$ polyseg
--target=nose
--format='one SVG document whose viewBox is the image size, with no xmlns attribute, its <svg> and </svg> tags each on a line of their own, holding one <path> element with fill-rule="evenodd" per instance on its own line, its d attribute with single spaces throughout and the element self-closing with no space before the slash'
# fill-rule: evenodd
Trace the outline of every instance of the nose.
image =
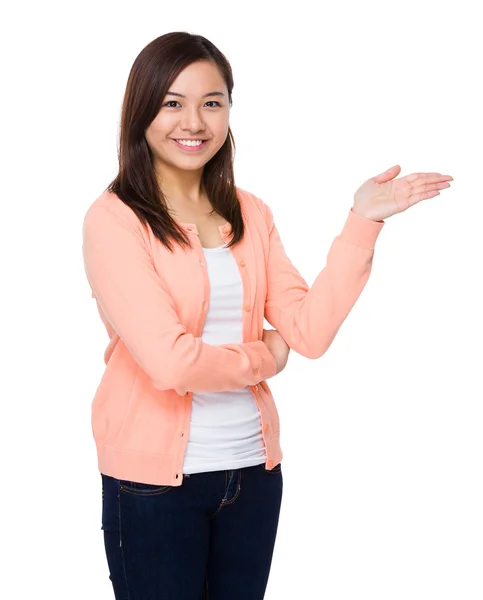
<svg viewBox="0 0 483 600">
<path fill-rule="evenodd" d="M 187 130 L 193 133 L 203 131 L 206 127 L 205 123 L 204 123 L 198 110 L 194 107 L 188 108 L 184 111 L 181 119 L 180 126 L 182 130 Z"/>
</svg>

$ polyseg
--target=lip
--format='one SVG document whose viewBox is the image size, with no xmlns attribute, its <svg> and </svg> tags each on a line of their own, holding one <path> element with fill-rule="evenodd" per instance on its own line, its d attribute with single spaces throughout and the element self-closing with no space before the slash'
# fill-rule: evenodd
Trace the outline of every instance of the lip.
<svg viewBox="0 0 483 600">
<path fill-rule="evenodd" d="M 175 145 L 183 151 L 189 153 L 194 153 L 202 151 L 206 146 L 208 141 L 209 140 L 203 140 L 201 145 L 197 146 L 185 146 L 177 142 L 176 139 L 171 138 Z"/>
</svg>

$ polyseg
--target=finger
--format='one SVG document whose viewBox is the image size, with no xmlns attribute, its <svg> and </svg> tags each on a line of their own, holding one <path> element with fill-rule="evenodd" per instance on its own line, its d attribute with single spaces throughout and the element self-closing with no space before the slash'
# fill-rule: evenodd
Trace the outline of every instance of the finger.
<svg viewBox="0 0 483 600">
<path fill-rule="evenodd" d="M 440 181 L 449 181 L 453 180 L 453 177 L 449 175 L 443 175 L 439 173 L 415 173 L 401 178 L 411 184 L 416 183 L 416 185 L 423 183 L 432 183 Z"/>
<path fill-rule="evenodd" d="M 415 186 L 411 188 L 411 195 L 429 191 L 445 189 L 450 187 L 450 182 L 438 182 L 436 183 L 428 183 Z"/>
<path fill-rule="evenodd" d="M 437 172 L 429 172 L 427 173 L 419 172 L 417 173 L 413 173 L 406 176 L 402 178 L 410 183 L 412 183 L 418 179 L 430 176 L 428 177 L 437 177 L 441 176 L 441 174 Z"/>
<path fill-rule="evenodd" d="M 422 192 L 411 196 L 409 199 L 409 206 L 412 206 L 424 200 L 426 200 L 440 195 L 440 191 L 434 190 L 432 191 Z"/>
<path fill-rule="evenodd" d="M 400 165 L 395 165 L 390 168 L 384 172 L 379 174 L 371 179 L 377 183 L 383 183 L 388 181 L 392 179 L 398 175 L 401 169 Z"/>
</svg>

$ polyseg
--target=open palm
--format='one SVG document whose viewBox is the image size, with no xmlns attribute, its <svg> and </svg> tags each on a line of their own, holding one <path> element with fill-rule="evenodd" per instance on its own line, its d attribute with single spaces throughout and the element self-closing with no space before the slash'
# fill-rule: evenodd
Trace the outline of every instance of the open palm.
<svg viewBox="0 0 483 600">
<path fill-rule="evenodd" d="M 454 180 L 451 176 L 438 173 L 414 173 L 398 179 L 393 179 L 399 174 L 401 169 L 400 165 L 395 165 L 383 173 L 367 180 L 355 193 L 353 211 L 357 214 L 376 221 L 385 219 L 395 214 L 400 213 L 419 202 L 439 195 L 439 190 L 450 187 L 449 181 Z"/>
</svg>

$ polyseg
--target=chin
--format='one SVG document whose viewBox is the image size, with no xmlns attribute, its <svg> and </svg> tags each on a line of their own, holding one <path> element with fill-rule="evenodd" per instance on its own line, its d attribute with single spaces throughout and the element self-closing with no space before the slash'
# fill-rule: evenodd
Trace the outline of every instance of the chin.
<svg viewBox="0 0 483 600">
<path fill-rule="evenodd" d="M 190 171 L 196 171 L 201 169 L 209 162 L 209 158 L 208 160 L 202 160 L 173 161 L 172 164 L 177 168 L 181 170 Z"/>
<path fill-rule="evenodd" d="M 207 155 L 198 157 L 192 156 L 188 156 L 185 158 L 180 160 L 178 156 L 175 160 L 169 161 L 178 168 L 184 170 L 198 170 L 202 168 L 212 159 L 214 155 L 206 156 Z"/>
</svg>

